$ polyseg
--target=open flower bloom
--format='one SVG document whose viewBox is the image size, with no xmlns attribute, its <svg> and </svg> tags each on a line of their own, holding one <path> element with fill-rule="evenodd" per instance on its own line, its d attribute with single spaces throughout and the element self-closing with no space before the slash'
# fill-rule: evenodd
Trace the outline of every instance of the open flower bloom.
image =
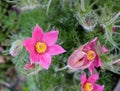
<svg viewBox="0 0 120 91">
<path fill-rule="evenodd" d="M 82 86 L 81 87 L 82 91 L 103 91 L 104 90 L 104 86 L 102 86 L 98 84 L 96 84 L 96 82 L 99 78 L 98 74 L 94 74 L 90 76 L 89 77 L 87 80 L 86 75 L 85 73 L 83 74 L 82 74 L 80 78 Z"/>
<path fill-rule="evenodd" d="M 60 46 L 56 44 L 55 44 L 57 40 L 59 32 L 55 30 L 49 31 L 51 32 L 44 33 L 42 29 L 37 25 L 36 26 L 32 34 L 32 38 L 27 38 L 27 39 L 23 41 L 23 44 L 28 52 L 30 53 L 30 62 L 33 63 L 39 63 L 43 68 L 48 69 L 51 63 L 51 56 L 53 55 L 57 55 L 65 52 L 65 50 Z"/>
<path fill-rule="evenodd" d="M 91 75 L 94 71 L 94 67 L 98 67 L 102 66 L 101 60 L 98 54 L 97 55 L 98 50 L 96 53 L 97 48 L 96 50 L 96 43 L 98 39 L 97 37 L 95 38 L 91 41 L 92 42 L 87 43 L 80 47 L 72 53 L 70 57 L 68 59 L 68 64 L 69 68 L 76 70 L 81 69 L 89 68 L 89 69 L 91 73 Z M 101 48 L 101 52 L 99 49 L 99 53 L 103 53 L 108 51 L 102 44 Z"/>
</svg>

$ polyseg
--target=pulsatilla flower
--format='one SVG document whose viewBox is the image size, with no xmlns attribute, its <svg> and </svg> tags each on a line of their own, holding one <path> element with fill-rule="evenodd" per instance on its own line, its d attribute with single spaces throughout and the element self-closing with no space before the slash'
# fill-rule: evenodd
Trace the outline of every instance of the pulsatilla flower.
<svg viewBox="0 0 120 91">
<path fill-rule="evenodd" d="M 101 46 L 101 50 L 97 50 L 96 47 L 96 43 L 98 39 L 97 37 L 95 38 L 91 41 L 92 42 L 87 43 L 80 47 L 72 53 L 70 57 L 68 59 L 68 65 L 70 69 L 75 70 L 89 68 L 91 74 L 93 74 L 94 70 L 94 67 L 101 67 L 102 65 L 101 60 L 97 52 L 101 53 L 101 54 L 108 51 L 102 44 Z"/>
<path fill-rule="evenodd" d="M 48 69 L 51 63 L 51 56 L 53 55 L 57 55 L 65 52 L 65 50 L 60 46 L 54 43 L 57 41 L 57 40 L 59 32 L 55 30 L 53 30 L 49 32 L 44 33 L 42 29 L 37 25 L 36 26 L 32 34 L 32 38 L 27 38 L 27 39 L 23 41 L 23 44 L 28 52 L 30 53 L 30 62 L 33 63 L 39 63 L 40 65 L 41 66 L 46 69 Z"/>
<path fill-rule="evenodd" d="M 102 86 L 98 84 L 96 84 L 96 82 L 99 78 L 98 74 L 94 74 L 90 76 L 89 77 L 87 80 L 86 75 L 85 73 L 83 74 L 82 74 L 80 78 L 82 86 L 81 87 L 82 91 L 103 91 L 104 90 L 104 86 Z"/>
</svg>

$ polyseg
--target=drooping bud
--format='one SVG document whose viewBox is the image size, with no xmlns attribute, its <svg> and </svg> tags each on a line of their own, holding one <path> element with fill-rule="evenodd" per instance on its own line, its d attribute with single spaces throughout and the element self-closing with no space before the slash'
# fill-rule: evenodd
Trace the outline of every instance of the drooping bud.
<svg viewBox="0 0 120 91">
<path fill-rule="evenodd" d="M 28 63 L 24 65 L 24 69 L 26 70 L 30 70 L 35 68 L 35 64 L 33 63 L 28 62 Z"/>
<path fill-rule="evenodd" d="M 12 56 L 16 56 L 20 53 L 23 48 L 22 41 L 20 40 L 15 40 L 17 41 L 13 42 L 9 51 L 9 52 Z"/>
</svg>

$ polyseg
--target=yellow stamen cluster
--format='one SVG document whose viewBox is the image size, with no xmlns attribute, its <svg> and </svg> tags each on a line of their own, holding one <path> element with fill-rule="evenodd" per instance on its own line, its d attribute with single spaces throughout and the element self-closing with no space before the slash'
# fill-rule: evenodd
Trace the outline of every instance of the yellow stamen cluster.
<svg viewBox="0 0 120 91">
<path fill-rule="evenodd" d="M 86 83 L 84 86 L 84 91 L 92 91 L 93 89 L 93 85 L 90 83 Z"/>
<path fill-rule="evenodd" d="M 35 46 L 35 49 L 37 53 L 44 53 L 46 51 L 47 47 L 45 43 L 43 42 L 37 42 Z"/>
<path fill-rule="evenodd" d="M 96 55 L 94 51 L 93 50 L 89 50 L 86 54 L 87 55 L 87 59 L 90 61 L 95 59 Z"/>
</svg>

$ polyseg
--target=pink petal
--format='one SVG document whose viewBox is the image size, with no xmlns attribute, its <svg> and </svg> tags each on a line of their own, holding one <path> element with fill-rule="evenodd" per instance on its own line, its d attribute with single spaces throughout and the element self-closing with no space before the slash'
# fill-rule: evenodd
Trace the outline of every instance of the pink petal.
<svg viewBox="0 0 120 91">
<path fill-rule="evenodd" d="M 93 47 L 96 43 L 98 39 L 96 36 L 90 43 L 89 41 L 89 45 Z"/>
<path fill-rule="evenodd" d="M 46 33 L 45 33 L 43 37 L 42 36 L 42 41 L 43 41 L 49 46 L 54 45 L 52 44 L 56 43 L 56 40 L 57 42 L 59 32 L 54 30 Z"/>
<path fill-rule="evenodd" d="M 101 67 L 102 65 L 101 59 L 100 59 L 98 55 L 97 54 L 94 62 L 94 65 L 97 67 Z"/>
<path fill-rule="evenodd" d="M 88 78 L 88 82 L 93 83 L 94 84 L 99 78 L 98 74 L 94 74 L 92 75 Z"/>
<path fill-rule="evenodd" d="M 104 90 L 104 86 L 98 85 L 100 84 L 95 84 L 94 87 L 95 88 L 91 91 L 103 91 Z"/>
<path fill-rule="evenodd" d="M 108 49 L 103 45 L 102 44 L 102 49 L 104 53 L 107 53 L 108 51 Z"/>
<path fill-rule="evenodd" d="M 38 63 L 39 61 L 39 54 L 35 52 L 30 52 L 30 62 L 33 63 Z"/>
<path fill-rule="evenodd" d="M 45 53 L 39 56 L 39 63 L 43 68 L 48 69 L 51 63 L 51 56 L 47 53 Z"/>
<path fill-rule="evenodd" d="M 95 46 L 98 39 L 96 36 L 93 40 L 86 44 L 86 45 L 84 49 L 85 52 L 88 52 L 86 51 L 93 49 L 91 50 L 95 50 Z"/>
<path fill-rule="evenodd" d="M 40 41 L 42 37 L 44 34 L 44 33 L 42 29 L 39 25 L 36 25 L 32 34 L 32 38 L 37 41 Z"/>
<path fill-rule="evenodd" d="M 27 38 L 29 39 L 24 40 L 22 44 L 25 46 L 26 50 L 30 52 L 34 52 L 34 44 L 35 44 L 32 38 Z"/>
<path fill-rule="evenodd" d="M 78 68 L 83 65 L 84 61 L 84 57 L 85 53 L 81 51 L 75 50 L 68 59 L 68 63 L 67 63 L 70 67 L 75 69 Z"/>
<path fill-rule="evenodd" d="M 84 69 L 89 68 L 92 63 L 92 61 L 87 64 L 84 63 L 80 68 L 80 69 Z"/>
<path fill-rule="evenodd" d="M 61 54 L 65 52 L 66 52 L 62 47 L 56 44 L 53 45 L 48 47 L 48 48 L 47 52 L 51 55 L 56 55 Z"/>
<path fill-rule="evenodd" d="M 94 68 L 95 70 L 93 62 L 89 67 L 90 68 L 88 68 L 91 74 L 95 73 L 94 72 Z"/>
<path fill-rule="evenodd" d="M 83 87 L 87 80 L 86 75 L 87 74 L 83 73 L 80 78 L 82 86 L 82 90 L 83 88 Z"/>
<path fill-rule="evenodd" d="M 95 48 L 96 43 L 98 39 L 96 36 L 93 40 L 88 43 L 88 45 L 86 45 L 86 49 L 89 50 L 90 49 L 94 50 Z"/>
<path fill-rule="evenodd" d="M 88 43 L 87 43 L 84 48 L 83 51 L 86 52 L 89 50 L 91 50 L 91 48 Z"/>
</svg>

